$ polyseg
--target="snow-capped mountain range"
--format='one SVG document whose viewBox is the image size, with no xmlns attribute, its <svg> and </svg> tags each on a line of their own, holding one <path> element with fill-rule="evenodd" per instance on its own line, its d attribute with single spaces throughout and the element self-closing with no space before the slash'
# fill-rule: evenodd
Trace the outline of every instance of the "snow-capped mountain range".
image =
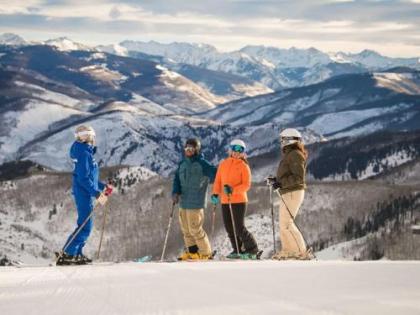
<svg viewBox="0 0 420 315">
<path fill-rule="evenodd" d="M 62 51 L 83 50 L 97 50 L 117 55 L 144 59 L 146 55 L 150 57 L 161 57 L 160 62 L 165 64 L 171 69 L 174 63 L 193 66 L 203 69 L 211 70 L 237 76 L 260 83 L 267 89 L 277 90 L 284 88 L 303 86 L 321 82 L 331 77 L 343 74 L 379 71 L 401 66 L 420 69 L 419 57 L 409 58 L 394 58 L 383 56 L 373 50 L 365 50 L 359 53 L 330 52 L 326 53 L 315 48 L 299 49 L 294 47 L 287 49 L 273 47 L 248 45 L 239 50 L 230 52 L 220 52 L 213 46 L 207 44 L 181 43 L 176 42 L 165 44 L 154 41 L 145 42 L 125 40 L 117 44 L 91 47 L 75 42 L 65 37 L 37 43 L 55 46 Z M 0 38 L 0 44 L 21 45 L 30 44 L 16 34 L 2 34 Z"/>
<path fill-rule="evenodd" d="M 165 56 L 148 55 L 172 46 L 153 43 L 146 52 L 134 52 L 132 56 L 122 56 L 87 48 L 62 38 L 42 44 L 21 44 L 19 40 L 9 35 L 2 38 L 13 39 L 13 45 L 0 45 L 0 120 L 2 124 L 0 131 L 0 162 L 27 159 L 60 170 L 71 169 L 71 164 L 67 157 L 67 145 L 71 144 L 75 126 L 82 123 L 90 123 L 98 131 L 99 159 L 101 165 L 140 165 L 162 175 L 170 175 L 180 158 L 182 143 L 187 137 L 198 136 L 203 140 L 204 153 L 209 160 L 216 162 L 225 155 L 228 142 L 237 136 L 247 141 L 249 157 L 255 157 L 278 149 L 278 132 L 285 127 L 298 127 L 303 133 L 307 144 L 319 141 L 325 136 L 329 139 L 368 134 L 386 129 L 393 130 L 412 130 L 418 128 L 419 116 L 420 75 L 418 70 L 405 67 L 367 73 L 355 73 L 336 76 L 316 84 L 286 89 L 274 92 L 260 83 L 238 75 L 206 69 L 200 66 L 174 62 L 170 57 L 176 57 L 185 62 L 191 54 L 199 61 L 201 49 L 214 56 L 219 53 L 209 45 L 176 44 L 177 54 Z M 301 58 L 315 69 L 325 61 L 326 55 L 313 49 L 309 51 L 314 58 L 304 59 L 304 51 L 295 51 L 294 57 L 287 58 L 287 51 L 278 52 L 274 49 L 260 49 L 250 46 L 235 54 L 253 62 L 257 55 L 266 55 L 265 68 L 274 63 L 275 55 L 284 59 L 276 65 L 282 68 L 286 60 L 290 65 L 298 66 Z M 128 53 L 137 44 L 123 42 Z M 328 65 L 336 67 L 354 65 L 342 62 Z"/>
<path fill-rule="evenodd" d="M 128 55 L 133 52 L 139 52 L 163 57 L 170 61 L 189 64 L 208 69 L 244 76 L 264 84 L 275 90 L 287 87 L 297 87 L 317 83 L 334 76 L 342 74 L 375 71 L 401 66 L 420 68 L 419 58 L 391 58 L 383 56 L 373 51 L 365 50 L 358 54 L 350 54 L 341 52 L 335 53 L 324 53 L 314 48 L 304 49 L 293 48 L 288 49 L 260 46 L 247 46 L 237 51 L 229 52 L 219 52 L 215 47 L 205 44 L 174 43 L 168 44 L 163 44 L 152 41 L 148 42 L 124 41 L 117 45 L 99 48 L 112 53 L 122 53 Z"/>
</svg>

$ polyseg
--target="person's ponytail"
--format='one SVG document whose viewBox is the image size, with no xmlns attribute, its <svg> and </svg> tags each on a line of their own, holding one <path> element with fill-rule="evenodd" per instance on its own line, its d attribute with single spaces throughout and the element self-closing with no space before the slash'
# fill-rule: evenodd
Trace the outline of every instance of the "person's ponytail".
<svg viewBox="0 0 420 315">
<path fill-rule="evenodd" d="M 301 142 L 297 142 L 288 146 L 286 146 L 292 150 L 297 150 L 301 152 L 305 159 L 306 161 L 308 158 L 308 152 L 305 147 L 303 143 Z"/>
</svg>

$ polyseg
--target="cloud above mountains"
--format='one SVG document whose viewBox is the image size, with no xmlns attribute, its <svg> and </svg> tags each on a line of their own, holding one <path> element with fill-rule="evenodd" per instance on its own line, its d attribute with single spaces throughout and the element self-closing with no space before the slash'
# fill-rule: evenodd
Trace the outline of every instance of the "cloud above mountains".
<svg viewBox="0 0 420 315">
<path fill-rule="evenodd" d="M 116 1 L 106 0 L 76 1 L 60 0 L 27 0 L 17 1 L 13 4 L 0 0 L 0 32 L 15 32 L 30 39 L 41 39 L 65 35 L 88 44 L 113 43 L 124 39 L 143 40 L 204 42 L 212 44 L 223 50 L 233 50 L 248 44 L 269 45 L 284 47 L 316 47 L 325 51 L 357 51 L 367 48 L 395 56 L 420 56 L 420 1 L 370 0 L 314 0 L 310 1 L 276 0 L 212 0 L 192 1 L 170 0 Z"/>
</svg>

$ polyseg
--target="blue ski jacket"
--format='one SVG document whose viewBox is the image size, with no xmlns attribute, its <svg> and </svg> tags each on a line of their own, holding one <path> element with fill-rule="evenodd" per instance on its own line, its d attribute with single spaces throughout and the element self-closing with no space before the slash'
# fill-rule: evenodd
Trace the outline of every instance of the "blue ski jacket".
<svg viewBox="0 0 420 315">
<path fill-rule="evenodd" d="M 208 184 L 214 182 L 217 170 L 217 168 L 204 159 L 203 154 L 195 155 L 190 158 L 185 157 L 180 163 L 174 177 L 173 184 L 172 194 L 180 194 L 180 207 L 183 209 L 204 209 L 207 202 L 207 194 Z"/>
<path fill-rule="evenodd" d="M 84 196 L 97 197 L 102 192 L 105 187 L 105 184 L 99 181 L 99 168 L 97 163 L 94 158 L 94 154 L 96 153 L 96 148 L 86 143 L 75 141 L 71 147 L 70 152 L 70 156 L 74 163 L 73 178 L 73 192 L 76 198 L 83 195 Z"/>
</svg>

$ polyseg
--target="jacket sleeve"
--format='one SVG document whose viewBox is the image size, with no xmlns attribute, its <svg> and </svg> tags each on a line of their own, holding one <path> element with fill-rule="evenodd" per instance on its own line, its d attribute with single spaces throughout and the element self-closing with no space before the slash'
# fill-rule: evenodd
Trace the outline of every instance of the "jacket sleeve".
<svg viewBox="0 0 420 315">
<path fill-rule="evenodd" d="M 81 185 L 90 195 L 94 197 L 98 196 L 98 195 L 102 192 L 96 189 L 95 190 L 94 184 L 90 177 L 91 169 L 90 170 L 89 159 L 89 155 L 85 152 L 81 152 L 81 153 L 78 157 L 77 162 L 75 167 L 76 179 L 79 185 Z"/>
<path fill-rule="evenodd" d="M 181 185 L 179 175 L 179 165 L 178 167 L 173 180 L 172 193 L 172 195 L 178 194 L 179 196 L 182 192 L 181 189 Z"/>
<path fill-rule="evenodd" d="M 202 167 L 204 175 L 209 178 L 211 184 L 212 183 L 213 183 L 215 179 L 217 171 L 217 168 L 208 162 L 208 161 L 204 159 L 199 161 Z"/>
<path fill-rule="evenodd" d="M 215 194 L 220 195 L 222 192 L 221 172 L 221 164 L 219 164 L 216 174 L 213 186 L 213 194 Z"/>
<path fill-rule="evenodd" d="M 250 167 L 246 164 L 244 164 L 244 165 L 241 172 L 241 184 L 233 187 L 233 193 L 245 193 L 250 189 L 251 185 L 251 174 Z"/>
<path fill-rule="evenodd" d="M 107 184 L 102 183 L 104 182 L 98 181 L 98 187 L 100 191 L 103 191 L 105 189 L 106 185 Z"/>
<path fill-rule="evenodd" d="M 282 188 L 286 188 L 289 186 L 293 186 L 304 182 L 305 170 L 305 158 L 300 154 L 296 152 L 291 152 L 289 156 L 289 165 L 290 173 L 292 173 L 285 178 L 287 186 Z"/>
</svg>

